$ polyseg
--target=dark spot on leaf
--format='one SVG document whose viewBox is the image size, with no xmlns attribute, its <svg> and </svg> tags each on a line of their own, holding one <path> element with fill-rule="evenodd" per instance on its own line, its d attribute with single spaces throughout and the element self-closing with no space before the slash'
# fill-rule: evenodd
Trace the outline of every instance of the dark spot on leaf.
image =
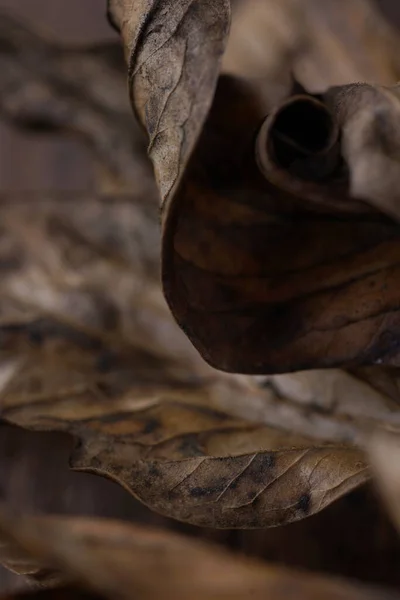
<svg viewBox="0 0 400 600">
<path fill-rule="evenodd" d="M 261 469 L 270 469 L 274 468 L 275 464 L 275 455 L 271 453 L 272 454 L 264 454 L 260 456 L 260 461 L 259 465 Z"/>
<path fill-rule="evenodd" d="M 212 495 L 221 493 L 225 488 L 227 483 L 223 482 L 221 484 L 209 487 L 196 487 L 191 489 L 189 494 L 193 497 L 198 497 L 198 498 L 206 496 L 210 496 Z"/>
<path fill-rule="evenodd" d="M 151 477 L 158 477 L 162 474 L 161 473 L 158 467 L 153 464 L 153 465 L 150 466 L 148 473 Z"/>
<path fill-rule="evenodd" d="M 210 490 L 206 488 L 197 487 L 190 489 L 190 495 L 193 497 L 202 497 L 210 494 Z"/>
<path fill-rule="evenodd" d="M 274 454 L 270 454 L 259 454 L 252 463 L 249 468 L 245 471 L 244 476 L 247 480 L 251 479 L 257 486 L 262 484 L 265 480 L 266 476 L 266 472 L 270 470 L 274 467 L 275 463 L 275 458 Z"/>
<path fill-rule="evenodd" d="M 296 505 L 296 509 L 305 513 L 305 514 L 309 513 L 311 501 L 310 494 L 306 494 L 302 495 Z"/>
</svg>

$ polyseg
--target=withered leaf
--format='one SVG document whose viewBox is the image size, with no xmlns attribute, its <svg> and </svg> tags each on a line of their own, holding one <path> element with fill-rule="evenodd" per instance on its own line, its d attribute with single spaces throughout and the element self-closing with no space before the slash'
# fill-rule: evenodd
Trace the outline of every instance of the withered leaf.
<svg viewBox="0 0 400 600">
<path fill-rule="evenodd" d="M 398 216 L 396 152 L 397 146 L 397 90 L 358 85 L 333 89 L 323 96 L 292 95 L 279 107 L 249 80 L 220 77 L 208 118 L 200 134 L 201 126 L 212 100 L 219 63 L 222 37 L 226 35 L 224 12 L 218 8 L 203 13 L 220 17 L 216 47 L 208 41 L 215 41 L 215 21 L 200 20 L 202 2 L 191 3 L 182 25 L 174 29 L 183 10 L 181 2 L 175 4 L 173 13 L 169 2 L 142 5 L 111 1 L 110 6 L 122 33 L 129 64 L 131 96 L 135 110 L 149 134 L 151 153 L 163 199 L 174 188 L 163 214 L 162 274 L 165 295 L 175 318 L 207 362 L 217 368 L 232 372 L 268 374 L 323 367 L 352 367 L 375 364 L 399 365 L 400 316 L 398 310 L 400 226 L 379 211 Z M 182 49 L 203 35 L 205 51 L 185 55 Z M 187 79 L 187 74 L 200 63 L 208 78 Z M 184 137 L 188 145 L 182 144 L 182 121 L 192 132 Z M 188 118 L 187 98 L 191 106 L 202 107 L 201 117 L 194 108 Z M 364 52 L 376 51 L 373 43 Z"/>
<path fill-rule="evenodd" d="M 196 527 L 163 517 L 144 506 L 114 482 L 90 473 L 68 471 L 68 456 L 72 446 L 70 436 L 61 433 L 30 431 L 2 423 L 0 427 L 0 451 L 2 458 L 0 473 L 0 486 L 3 502 L 23 514 L 41 513 L 78 515 L 134 521 L 147 526 L 159 527 L 188 534 L 208 541 L 212 541 L 267 561 L 280 562 L 289 567 L 305 569 L 343 577 L 351 577 L 372 584 L 396 586 L 400 581 L 398 566 L 400 558 L 400 542 L 384 510 L 376 501 L 376 495 L 370 484 L 363 485 L 311 518 L 302 520 L 287 527 L 270 528 L 267 533 L 264 529 L 237 530 Z M 24 589 L 32 584 L 31 579 L 7 572 L 0 566 L 0 582 L 7 590 Z M 14 552 L 14 561 L 19 557 Z M 14 571 L 19 565 L 14 563 Z"/>
<path fill-rule="evenodd" d="M 4 206 L 1 213 L 0 262 L 2 269 L 0 293 L 1 369 L 1 417 L 11 423 L 36 430 L 58 430 L 72 434 L 79 442 L 70 463 L 74 468 L 96 472 L 117 480 L 150 507 L 159 512 L 188 522 L 219 527 L 263 527 L 293 521 L 318 511 L 369 477 L 362 454 L 352 447 L 315 440 L 268 425 L 256 423 L 257 405 L 263 402 L 264 392 L 243 378 L 229 378 L 207 367 L 171 319 L 156 283 L 156 273 L 145 269 L 146 252 L 150 267 L 156 249 L 139 240 L 137 233 L 147 222 L 138 199 L 101 200 L 79 198 L 79 212 L 72 209 L 71 201 L 14 202 Z M 105 247 L 108 240 L 117 239 L 119 245 Z"/>
<path fill-rule="evenodd" d="M 206 360 L 216 367 L 229 371 L 252 373 L 277 373 L 303 369 L 370 364 L 398 364 L 400 316 L 398 312 L 398 264 L 400 253 L 400 228 L 398 224 L 349 196 L 349 183 L 341 157 L 339 128 L 326 105 L 306 96 L 296 96 L 281 108 L 273 111 L 261 129 L 258 140 L 258 160 L 265 178 L 258 172 L 253 141 L 265 110 L 249 88 L 228 78 L 221 78 L 211 113 L 178 196 L 179 207 L 164 237 L 163 264 L 164 290 L 175 317 Z M 355 164 L 363 157 L 359 146 L 349 159 Z M 321 181 L 312 174 L 324 173 Z M 356 91 L 348 90 L 348 101 Z M 296 122 L 307 124 L 303 131 Z M 348 139 L 342 125 L 343 139 Z"/>
<path fill-rule="evenodd" d="M 393 600 L 398 597 L 396 593 L 349 583 L 344 580 L 337 580 L 275 567 L 233 555 L 194 540 L 164 532 L 116 522 L 54 517 L 12 517 L 3 515 L 0 527 L 2 534 L 13 538 L 23 549 L 61 569 L 75 582 L 75 589 L 87 590 L 99 594 L 104 598 L 151 600 L 161 594 L 178 600 L 191 599 L 253 598 L 298 599 L 311 600 L 322 597 L 328 600 L 374 600 Z"/>
<path fill-rule="evenodd" d="M 113 22 L 120 30 L 124 41 L 125 53 L 129 68 L 129 84 L 134 106 L 140 120 L 145 126 L 149 136 L 149 153 L 154 165 L 156 177 L 163 201 L 174 187 L 178 184 L 210 107 L 228 31 L 230 10 L 230 0 L 167 0 L 159 3 L 154 0 L 141 0 L 133 4 L 130 0 L 109 0 L 109 14 Z"/>
</svg>

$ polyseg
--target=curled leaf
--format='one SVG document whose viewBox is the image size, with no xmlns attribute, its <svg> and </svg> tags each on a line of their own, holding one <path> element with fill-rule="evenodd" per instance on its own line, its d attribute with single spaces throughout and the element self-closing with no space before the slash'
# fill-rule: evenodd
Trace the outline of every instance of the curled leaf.
<svg viewBox="0 0 400 600">
<path fill-rule="evenodd" d="M 319 97 L 290 95 L 282 105 L 274 106 L 274 99 L 248 80 L 221 77 L 215 90 L 227 19 L 224 2 L 215 3 L 209 11 L 207 2 L 192 2 L 185 13 L 185 2 L 175 2 L 173 11 L 169 2 L 135 4 L 110 1 L 111 12 L 120 28 L 128 58 L 131 96 L 134 107 L 150 138 L 149 152 L 157 175 L 162 198 L 169 197 L 163 209 L 162 275 L 165 295 L 176 320 L 208 363 L 221 370 L 245 373 L 279 373 L 303 369 L 399 363 L 400 316 L 398 310 L 400 226 L 375 209 L 398 216 L 396 152 L 397 92 L 367 85 L 336 88 Z M 194 54 L 183 49 L 192 47 L 193 39 L 203 50 Z M 188 75 L 196 68 L 200 74 L 196 79 Z M 169 68 L 160 68 L 163 60 Z"/>
<path fill-rule="evenodd" d="M 250 373 L 276 373 L 315 368 L 340 366 L 351 367 L 366 364 L 398 364 L 399 317 L 398 312 L 398 268 L 400 225 L 349 196 L 346 166 L 342 161 L 339 137 L 345 128 L 327 104 L 309 97 L 297 96 L 271 114 L 258 133 L 264 110 L 256 96 L 246 85 L 221 77 L 214 104 L 186 178 L 179 191 L 176 212 L 164 237 L 163 276 L 166 297 L 178 322 L 207 361 L 223 370 Z"/>
</svg>

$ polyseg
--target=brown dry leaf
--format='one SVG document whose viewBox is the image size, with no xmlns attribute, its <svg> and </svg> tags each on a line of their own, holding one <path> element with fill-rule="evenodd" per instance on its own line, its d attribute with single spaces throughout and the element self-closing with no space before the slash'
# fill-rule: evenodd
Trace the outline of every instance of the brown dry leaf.
<svg viewBox="0 0 400 600">
<path fill-rule="evenodd" d="M 213 3 L 214 10 L 206 10 L 207 2 L 191 2 L 187 13 L 182 10 L 185 3 L 159 3 L 156 10 L 149 10 L 153 3 L 110 2 L 110 8 L 122 32 L 129 64 L 131 97 L 137 114 L 150 135 L 150 151 L 162 196 L 174 200 L 164 205 L 162 268 L 164 292 L 175 318 L 207 362 L 221 370 L 245 373 L 276 373 L 324 367 L 353 367 L 375 364 L 398 365 L 400 328 L 399 293 L 400 226 L 363 201 L 393 215 L 399 214 L 396 159 L 398 110 L 397 90 L 359 85 L 333 89 L 321 99 L 304 94 L 292 96 L 278 107 L 250 82 L 221 76 L 209 115 L 198 140 L 201 126 L 213 97 L 227 17 L 224 2 Z M 202 36 L 204 52 L 185 54 L 184 49 Z M 208 76 L 191 79 L 188 74 L 201 62 Z M 361 5 L 354 3 L 354 22 Z M 367 47 L 375 57 L 375 43 Z M 212 22 L 202 18 L 204 12 Z"/>
<path fill-rule="evenodd" d="M 286 527 L 244 530 L 214 529 L 193 526 L 158 515 L 137 501 L 120 486 L 109 480 L 89 473 L 68 471 L 68 457 L 74 441 L 63 433 L 30 431 L 2 423 L 0 427 L 0 452 L 2 456 L 2 467 L 0 471 L 0 487 L 4 503 L 23 514 L 41 513 L 78 515 L 134 521 L 147 526 L 166 528 L 220 544 L 252 556 L 297 569 L 305 569 L 343 577 L 355 578 L 370 584 L 398 586 L 400 582 L 398 567 L 400 556 L 400 541 L 384 511 L 377 503 L 370 484 L 365 484 L 342 498 L 311 518 L 303 519 Z M 0 583 L 8 589 L 25 589 L 31 583 L 24 577 L 7 572 L 0 565 Z"/>
<path fill-rule="evenodd" d="M 172 320 L 159 291 L 154 258 L 158 251 L 150 236 L 141 241 L 140 232 L 155 233 L 154 221 L 139 199 L 76 199 L 80 210 L 74 209 L 73 200 L 16 201 L 2 206 L 0 248 L 2 271 L 0 291 L 1 358 L 1 417 L 11 423 L 32 429 L 65 431 L 80 440 L 71 462 L 73 467 L 103 474 L 115 479 L 156 511 L 185 521 L 218 527 L 262 527 L 292 521 L 316 512 L 369 477 L 361 453 L 353 448 L 289 433 L 268 424 L 267 410 L 262 424 L 256 422 L 266 394 L 244 378 L 230 378 L 212 371 L 201 359 Z"/>
<path fill-rule="evenodd" d="M 152 600 L 161 595 L 179 600 L 194 599 L 251 598 L 298 599 L 311 600 L 322 597 L 327 600 L 364 599 L 388 600 L 400 597 L 396 593 L 349 583 L 344 580 L 325 578 L 271 566 L 242 557 L 234 556 L 217 548 L 177 535 L 116 522 L 54 517 L 12 517 L 3 514 L 0 527 L 3 535 L 10 537 L 26 551 L 64 572 L 69 580 L 75 581 L 75 588 L 92 591 L 106 598 Z"/>
<path fill-rule="evenodd" d="M 125 54 L 129 69 L 129 81 L 131 96 L 140 121 L 144 124 L 149 135 L 149 155 L 153 162 L 161 195 L 164 200 L 178 184 L 202 127 L 211 103 L 228 32 L 231 0 L 167 0 L 158 3 L 154 0 L 109 0 L 109 14 L 112 21 L 121 32 L 124 42 Z"/>
<path fill-rule="evenodd" d="M 398 307 L 400 240 L 400 225 L 349 196 L 348 176 L 341 155 L 339 127 L 324 103 L 305 95 L 295 96 L 270 114 L 254 141 L 259 126 L 268 110 L 249 87 L 230 78 L 221 77 L 211 113 L 176 199 L 177 207 L 164 236 L 163 259 L 164 292 L 178 322 L 207 361 L 217 368 L 242 373 L 276 373 L 315 368 L 380 364 L 398 365 L 400 322 Z M 362 159 L 359 147 L 350 156 L 353 163 Z M 346 141 L 346 122 L 342 128 L 344 145 Z M 375 97 L 373 111 L 379 107 Z"/>
<path fill-rule="evenodd" d="M 122 49 L 118 44 L 110 43 L 88 47 L 62 47 L 17 22 L 8 14 L 0 13 L 0 111 L 3 117 L 17 125 L 40 131 L 58 130 L 80 136 L 92 149 L 102 167 L 106 169 L 107 183 L 118 189 L 132 189 L 133 183 L 136 194 L 140 191 L 152 194 L 157 204 L 157 193 L 153 188 L 151 171 L 146 157 L 143 136 L 132 117 L 126 90 L 126 79 Z"/>
</svg>

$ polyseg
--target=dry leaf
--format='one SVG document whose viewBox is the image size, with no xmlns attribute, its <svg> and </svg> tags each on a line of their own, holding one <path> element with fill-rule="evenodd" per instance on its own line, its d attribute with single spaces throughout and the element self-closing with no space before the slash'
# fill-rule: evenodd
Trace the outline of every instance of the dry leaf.
<svg viewBox="0 0 400 600">
<path fill-rule="evenodd" d="M 151 511 L 112 481 L 88 473 L 68 471 L 68 458 L 72 445 L 71 437 L 60 433 L 29 431 L 3 424 L 0 428 L 0 450 L 2 458 L 0 473 L 0 488 L 4 503 L 23 514 L 46 513 L 90 516 L 97 519 L 103 518 L 120 519 L 180 532 L 243 552 L 247 555 L 291 567 L 316 571 L 338 576 L 355 578 L 370 584 L 397 586 L 400 582 L 398 563 L 400 559 L 400 541 L 384 511 L 378 504 L 369 484 L 364 485 L 342 498 L 311 518 L 302 520 L 285 527 L 246 530 L 212 529 L 193 526 L 165 518 Z M 0 585 L 7 590 L 24 589 L 31 584 L 26 578 L 7 572 L 0 565 Z M 15 561 L 14 571 L 19 568 Z M 14 553 L 14 561 L 19 557 Z"/>
<path fill-rule="evenodd" d="M 218 527 L 257 527 L 274 525 L 299 519 L 319 510 L 366 479 L 367 473 L 359 452 L 347 447 L 320 445 L 269 427 L 235 419 L 213 408 L 213 394 L 221 395 L 221 387 L 174 379 L 164 365 L 132 351 L 125 353 L 114 348 L 106 353 L 101 345 L 97 351 L 83 333 L 74 343 L 71 330 L 58 331 L 51 321 L 33 353 L 18 352 L 16 359 L 5 364 L 1 417 L 9 422 L 32 429 L 65 431 L 82 440 L 71 458 L 72 467 L 106 475 L 118 481 L 154 510 L 181 520 Z M 21 327 L 18 334 L 20 344 L 28 335 Z M 227 388 L 224 394 L 236 392 Z M 8 335 L 11 346 L 13 336 Z"/>
<path fill-rule="evenodd" d="M 398 311 L 398 262 L 400 254 L 400 230 L 399 225 L 349 197 L 347 179 L 336 142 L 335 123 L 326 106 L 307 96 L 298 96 L 271 114 L 260 131 L 257 142 L 258 160 L 265 177 L 258 173 L 255 157 L 254 138 L 265 111 L 249 88 L 227 78 L 221 78 L 211 113 L 176 201 L 179 206 L 164 239 L 164 290 L 175 317 L 205 359 L 217 368 L 246 373 L 275 373 L 314 368 L 371 364 L 398 364 L 398 345 L 400 318 Z M 313 175 L 316 170 L 325 175 L 320 182 Z M 308 124 L 302 130 L 296 122 Z M 355 152 L 351 160 L 359 160 Z"/>
<path fill-rule="evenodd" d="M 154 0 L 139 0 L 134 4 L 129 0 L 109 0 L 109 14 L 112 21 L 121 32 L 124 42 L 126 60 L 129 66 L 129 81 L 131 94 L 137 114 L 149 134 L 149 153 L 154 165 L 156 177 L 163 201 L 178 184 L 197 139 L 211 103 L 228 31 L 230 8 L 230 0 L 167 0 L 159 3 Z"/>
<path fill-rule="evenodd" d="M 79 212 L 68 201 L 16 202 L 2 207 L 0 249 L 2 269 L 0 304 L 1 328 L 3 339 L 1 357 L 1 418 L 30 429 L 67 431 L 80 441 L 71 461 L 74 468 L 98 472 L 118 481 L 154 510 L 184 521 L 218 527 L 263 527 L 293 521 L 318 511 L 369 477 L 361 453 L 352 447 L 318 441 L 270 426 L 265 408 L 264 424 L 256 421 L 265 396 L 271 399 L 270 391 L 259 390 L 253 382 L 216 373 L 204 364 L 170 317 L 160 294 L 153 260 L 157 245 L 138 238 L 138 231 L 153 232 L 153 222 L 137 199 L 97 200 L 79 198 Z"/>
<path fill-rule="evenodd" d="M 185 3 L 162 3 L 153 11 L 150 2 L 132 7 L 130 2 L 110 2 L 111 12 L 122 33 L 129 65 L 131 97 L 137 114 L 149 133 L 150 151 L 162 196 L 172 200 L 164 204 L 163 277 L 164 291 L 173 315 L 205 359 L 217 369 L 246 373 L 275 373 L 314 368 L 399 363 L 398 264 L 400 253 L 400 226 L 351 195 L 365 199 L 386 212 L 397 215 L 396 135 L 391 133 L 397 120 L 396 91 L 362 85 L 334 89 L 323 98 L 298 95 L 276 108 L 249 82 L 220 77 L 209 118 L 197 138 L 213 96 L 227 19 L 223 2 L 213 4 L 214 10 L 206 10 L 208 2 L 190 3 L 190 9 L 184 13 Z M 188 77 L 200 62 L 208 76 Z M 203 52 L 184 52 L 196 40 Z M 368 170 L 367 193 L 362 177 Z M 268 115 L 254 145 L 254 139 L 261 124 Z M 384 181 L 389 166 L 388 186 Z"/>
<path fill-rule="evenodd" d="M 376 599 L 384 600 L 398 597 L 397 593 L 352 584 L 340 579 L 335 580 L 283 569 L 231 555 L 218 549 L 180 536 L 116 522 L 54 517 L 18 518 L 7 516 L 2 517 L 1 528 L 2 534 L 10 537 L 35 556 L 63 570 L 67 577 L 80 584 L 84 590 L 89 590 L 111 599 L 116 598 L 151 600 L 161 594 L 175 599 L 234 598 L 271 598 L 288 600 L 292 598 L 310 600 L 322 597 L 327 600 Z"/>
</svg>

